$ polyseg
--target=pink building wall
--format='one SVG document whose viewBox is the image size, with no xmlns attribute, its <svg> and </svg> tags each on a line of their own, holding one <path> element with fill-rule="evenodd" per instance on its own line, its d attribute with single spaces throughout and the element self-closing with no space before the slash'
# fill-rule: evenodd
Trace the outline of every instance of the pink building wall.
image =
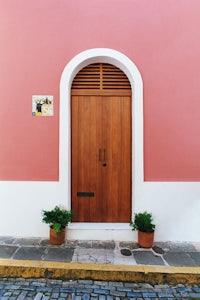
<svg viewBox="0 0 200 300">
<path fill-rule="evenodd" d="M 199 96 L 200 92 L 200 71 L 199 64 L 200 42 L 200 20 L 199 16 L 200 4 L 199 0 L 125 0 L 36 0 L 32 1 L 22 0 L 0 0 L 0 180 L 59 181 L 59 86 L 62 71 L 68 62 L 76 55 L 82 51 L 93 48 L 112 48 L 125 54 L 136 64 L 142 75 L 144 86 L 144 172 L 146 181 L 200 181 L 200 176 L 200 120 L 199 116 L 200 110 Z M 54 95 L 54 117 L 33 117 L 31 113 L 31 105 L 32 95 Z"/>
</svg>

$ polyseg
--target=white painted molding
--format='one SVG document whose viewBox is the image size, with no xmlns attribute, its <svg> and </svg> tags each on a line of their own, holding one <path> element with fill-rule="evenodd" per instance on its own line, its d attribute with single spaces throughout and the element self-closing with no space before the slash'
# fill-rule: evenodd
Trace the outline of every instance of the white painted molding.
<svg viewBox="0 0 200 300">
<path fill-rule="evenodd" d="M 70 128 L 71 124 L 70 115 L 70 94 L 72 81 L 77 73 L 84 67 L 89 64 L 99 62 L 112 64 L 121 69 L 127 76 L 131 84 L 132 90 L 132 169 L 132 207 L 134 207 L 137 200 L 137 196 L 139 187 L 143 181 L 143 85 L 141 76 L 139 71 L 135 64 L 125 55 L 113 49 L 101 48 L 97 48 L 84 51 L 75 56 L 65 67 L 61 77 L 60 86 L 60 166 L 59 164 L 60 172 L 60 181 L 63 187 L 63 192 L 65 189 L 65 198 L 67 199 L 69 209 L 71 206 L 71 168 L 70 153 L 71 145 Z"/>
</svg>

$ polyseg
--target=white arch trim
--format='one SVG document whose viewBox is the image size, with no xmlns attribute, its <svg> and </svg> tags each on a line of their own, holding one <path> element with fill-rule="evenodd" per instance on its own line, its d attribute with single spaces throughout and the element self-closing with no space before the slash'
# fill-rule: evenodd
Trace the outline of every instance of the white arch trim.
<svg viewBox="0 0 200 300">
<path fill-rule="evenodd" d="M 60 151 L 59 172 L 60 176 L 59 181 L 65 197 L 61 202 L 67 204 L 67 208 L 71 208 L 71 161 L 70 157 L 71 145 L 71 131 L 70 108 L 70 94 L 72 81 L 77 73 L 84 67 L 89 64 L 99 62 L 112 64 L 121 69 L 128 77 L 132 88 L 132 205 L 133 211 L 140 193 L 140 188 L 143 181 L 143 85 L 141 75 L 135 64 L 125 55 L 115 50 L 106 48 L 96 48 L 81 52 L 72 59 L 65 67 L 61 77 L 60 86 Z M 112 224 L 106 224 L 105 226 L 112 227 Z M 113 226 L 116 226 L 115 222 Z"/>
</svg>

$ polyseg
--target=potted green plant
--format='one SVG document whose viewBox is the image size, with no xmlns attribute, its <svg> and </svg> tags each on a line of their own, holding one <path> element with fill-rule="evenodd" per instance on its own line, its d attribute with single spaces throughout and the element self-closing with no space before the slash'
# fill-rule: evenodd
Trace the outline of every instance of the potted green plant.
<svg viewBox="0 0 200 300">
<path fill-rule="evenodd" d="M 54 245 L 59 245 L 64 243 L 65 242 L 66 230 L 66 226 L 68 226 L 69 222 L 71 222 L 73 215 L 72 211 L 71 210 L 67 210 L 64 208 L 60 206 L 55 206 L 55 208 L 51 210 L 43 210 L 42 213 L 42 221 L 45 223 L 49 224 L 50 228 L 50 243 Z"/>
<path fill-rule="evenodd" d="M 134 218 L 134 220 L 130 222 L 130 226 L 132 227 L 132 230 L 138 230 L 138 243 L 141 247 L 146 248 L 151 248 L 153 244 L 154 238 L 155 224 L 151 223 L 153 222 L 152 218 L 152 214 L 146 211 L 142 213 L 135 213 Z"/>
</svg>

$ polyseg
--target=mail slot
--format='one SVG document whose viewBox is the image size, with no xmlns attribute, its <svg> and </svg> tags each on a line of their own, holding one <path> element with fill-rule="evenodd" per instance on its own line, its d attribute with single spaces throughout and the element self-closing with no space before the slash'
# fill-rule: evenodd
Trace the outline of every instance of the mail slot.
<svg viewBox="0 0 200 300">
<path fill-rule="evenodd" d="M 94 192 L 77 192 L 77 197 L 94 197 Z"/>
</svg>

